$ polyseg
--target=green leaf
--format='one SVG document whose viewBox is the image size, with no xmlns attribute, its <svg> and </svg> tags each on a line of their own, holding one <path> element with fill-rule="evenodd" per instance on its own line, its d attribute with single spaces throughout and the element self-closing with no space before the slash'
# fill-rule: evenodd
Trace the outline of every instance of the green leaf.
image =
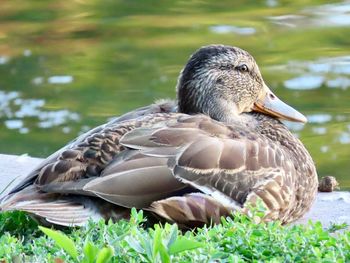
<svg viewBox="0 0 350 263">
<path fill-rule="evenodd" d="M 169 249 L 172 244 L 176 241 L 178 233 L 178 226 L 175 224 L 174 223 L 171 227 L 170 233 L 170 237 L 167 243 L 167 248 Z"/>
<path fill-rule="evenodd" d="M 94 262 L 99 250 L 97 246 L 96 246 L 91 242 L 87 240 L 86 241 L 83 249 L 84 253 L 84 262 L 91 263 L 93 263 Z"/>
<path fill-rule="evenodd" d="M 104 263 L 109 262 L 114 255 L 114 251 L 112 247 L 108 246 L 109 247 L 105 247 L 101 250 L 99 252 L 96 259 L 96 263 Z"/>
<path fill-rule="evenodd" d="M 131 236 L 127 236 L 125 239 L 125 240 L 131 248 L 135 250 L 137 252 L 141 254 L 146 254 L 144 247 L 143 249 L 140 243 L 132 237 Z"/>
<path fill-rule="evenodd" d="M 155 228 L 153 240 L 153 251 L 152 249 L 153 260 L 155 260 L 157 254 L 162 244 L 161 236 L 161 232 L 162 232 L 159 226 L 160 225 L 155 225 Z"/>
<path fill-rule="evenodd" d="M 254 236 L 259 237 L 263 236 L 263 232 L 261 230 L 255 229 L 253 230 L 251 235 Z"/>
<path fill-rule="evenodd" d="M 191 240 L 184 238 L 179 238 L 170 246 L 169 251 L 170 254 L 175 254 L 179 253 L 183 251 L 195 249 L 201 247 L 205 246 L 204 245 L 203 243 Z"/>
<path fill-rule="evenodd" d="M 131 212 L 131 218 L 137 220 L 138 214 L 138 213 L 135 207 L 132 207 Z"/>
<path fill-rule="evenodd" d="M 131 210 L 131 213 L 130 222 L 132 222 L 136 225 L 140 224 L 144 221 L 143 210 L 141 210 L 137 211 L 136 208 L 133 207 Z"/>
<path fill-rule="evenodd" d="M 136 236 L 140 243 L 142 248 L 145 250 L 145 253 L 148 259 L 150 260 L 153 258 L 153 254 L 152 245 L 151 239 L 148 233 L 147 232 L 141 233 L 141 231 L 137 229 L 135 229 Z"/>
<path fill-rule="evenodd" d="M 161 262 L 164 263 L 170 263 L 170 256 L 167 250 L 163 244 L 161 244 L 159 248 L 159 253 L 161 258 Z"/>
<path fill-rule="evenodd" d="M 158 226 L 160 225 L 155 225 L 155 228 L 153 240 L 153 261 L 156 261 L 157 256 L 159 252 L 159 254 L 163 263 L 167 263 L 170 262 L 170 258 L 169 254 L 162 241 L 162 229 Z"/>
<path fill-rule="evenodd" d="M 75 260 L 78 261 L 78 253 L 75 245 L 73 241 L 64 234 L 59 231 L 56 231 L 45 227 L 39 226 L 39 229 L 44 232 L 44 233 L 55 241 L 57 245 L 61 248 Z"/>
</svg>

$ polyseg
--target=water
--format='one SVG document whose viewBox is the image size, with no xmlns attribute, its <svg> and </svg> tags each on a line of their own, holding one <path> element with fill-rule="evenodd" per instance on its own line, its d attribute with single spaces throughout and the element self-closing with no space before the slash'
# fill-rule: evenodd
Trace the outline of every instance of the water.
<svg viewBox="0 0 350 263">
<path fill-rule="evenodd" d="M 93 1 L 83 0 L 69 1 L 5 0 L 1 2 L 0 23 L 0 153 L 27 154 L 34 156 L 45 157 L 81 133 L 104 122 L 111 117 L 150 103 L 159 98 L 174 97 L 176 80 L 180 70 L 192 52 L 200 46 L 212 43 L 219 43 L 240 46 L 254 55 L 259 64 L 265 80 L 278 96 L 303 113 L 310 119 L 307 125 L 288 123 L 291 130 L 302 140 L 313 156 L 320 176 L 333 175 L 337 177 L 343 189 L 350 189 L 350 40 L 350 2 L 324 1 L 283 1 L 274 0 L 262 1 L 258 4 L 254 1 L 165 1 Z"/>
</svg>

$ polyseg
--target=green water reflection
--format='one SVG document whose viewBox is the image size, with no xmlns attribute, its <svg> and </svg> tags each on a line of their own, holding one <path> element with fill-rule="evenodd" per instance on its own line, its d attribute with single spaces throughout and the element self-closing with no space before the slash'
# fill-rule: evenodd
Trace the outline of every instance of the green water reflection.
<svg viewBox="0 0 350 263">
<path fill-rule="evenodd" d="M 323 1 L 288 1 L 270 0 L 258 2 L 252 1 L 89 1 L 82 0 L 67 1 L 8 0 L 1 2 L 0 23 L 0 153 L 27 154 L 42 157 L 46 156 L 85 130 L 104 122 L 109 118 L 140 106 L 146 105 L 159 98 L 174 97 L 174 89 L 178 73 L 191 53 L 200 46 L 212 43 L 236 45 L 248 50 L 255 56 L 262 70 L 265 80 L 278 96 L 308 116 L 311 121 L 305 126 L 292 125 L 291 129 L 300 137 L 314 157 L 320 176 L 331 174 L 338 178 L 343 189 L 350 189 L 350 106 L 349 101 L 350 89 L 350 3 Z"/>
</svg>

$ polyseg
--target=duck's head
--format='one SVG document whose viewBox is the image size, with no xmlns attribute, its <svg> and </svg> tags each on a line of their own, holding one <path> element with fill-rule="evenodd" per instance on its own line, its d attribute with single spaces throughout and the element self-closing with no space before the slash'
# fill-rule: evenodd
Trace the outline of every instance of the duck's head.
<svg viewBox="0 0 350 263">
<path fill-rule="evenodd" d="M 196 113 L 203 113 L 208 115 L 212 118 L 220 121 L 229 122 L 240 114 L 245 112 L 258 111 L 280 119 L 301 122 L 307 122 L 306 117 L 291 107 L 280 100 L 268 87 L 264 82 L 257 64 L 254 59 L 248 52 L 236 47 L 220 45 L 211 45 L 200 48 L 192 55 L 180 75 L 177 86 L 178 106 L 180 112 L 191 114 Z"/>
</svg>

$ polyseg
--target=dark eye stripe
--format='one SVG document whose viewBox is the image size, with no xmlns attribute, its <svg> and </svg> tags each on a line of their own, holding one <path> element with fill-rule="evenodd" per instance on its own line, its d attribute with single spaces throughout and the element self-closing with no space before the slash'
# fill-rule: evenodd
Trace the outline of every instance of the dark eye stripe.
<svg viewBox="0 0 350 263">
<path fill-rule="evenodd" d="M 219 66 L 220 70 L 229 70 L 233 69 L 234 66 L 230 64 L 226 64 L 228 65 L 221 65 Z"/>
</svg>

